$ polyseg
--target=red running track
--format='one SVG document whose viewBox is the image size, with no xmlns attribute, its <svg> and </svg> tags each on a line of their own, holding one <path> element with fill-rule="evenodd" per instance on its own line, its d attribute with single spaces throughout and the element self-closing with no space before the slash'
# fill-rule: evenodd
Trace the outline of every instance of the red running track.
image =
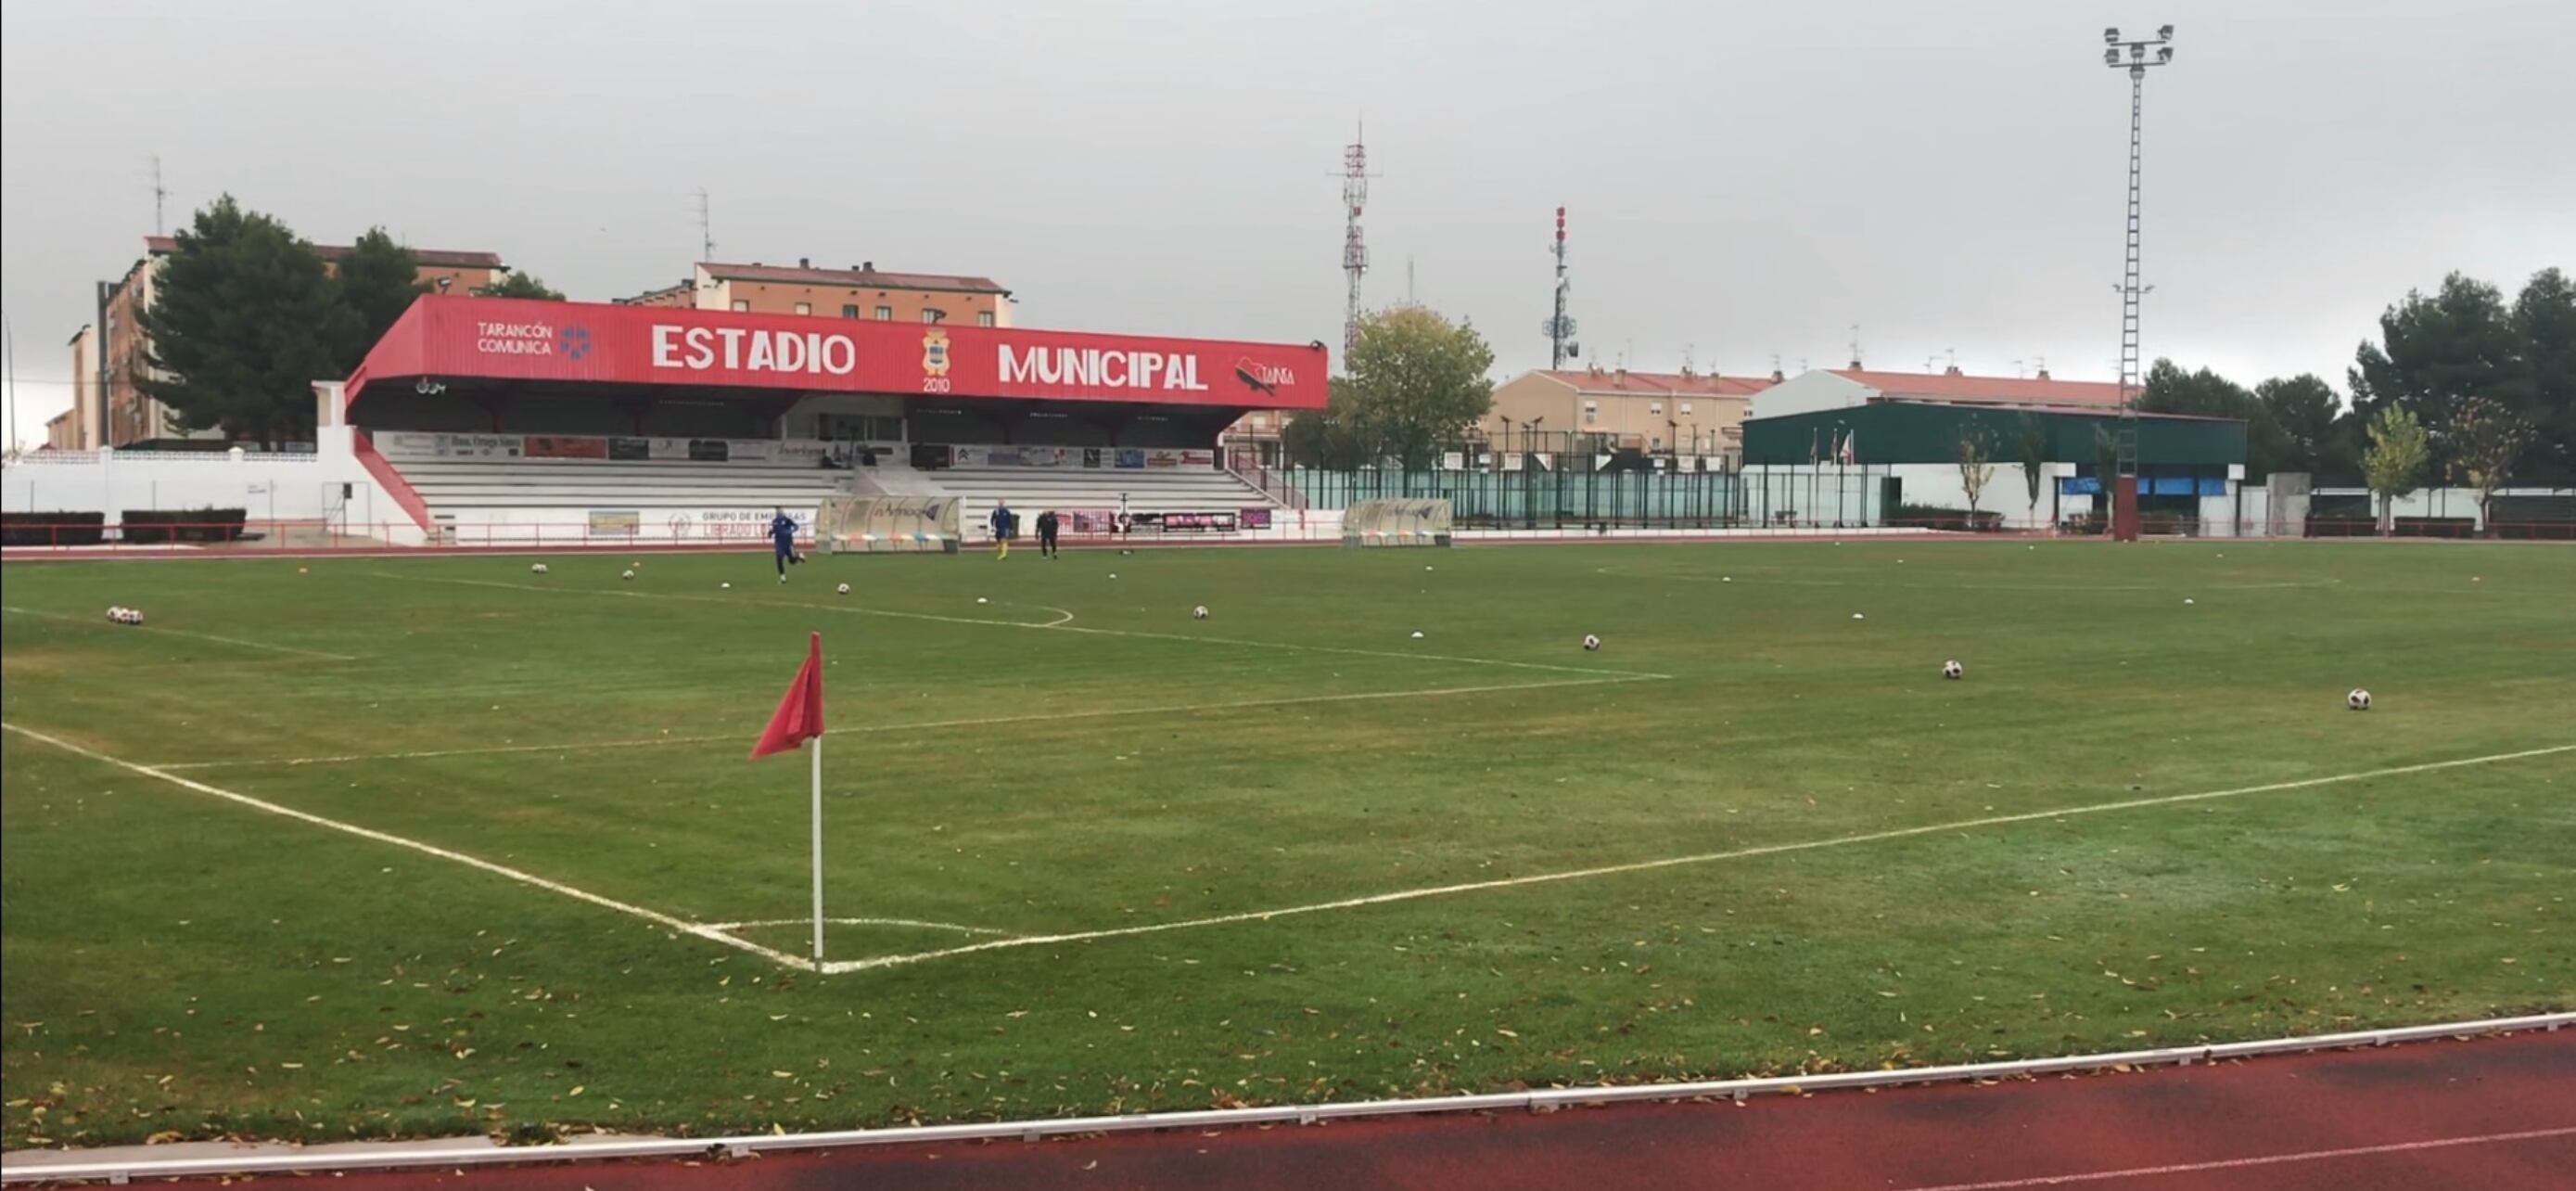
<svg viewBox="0 0 2576 1191">
<path fill-rule="evenodd" d="M 2576 1186 L 2576 1031 L 1978 1086 L 1937 1086 L 1726 1103 L 1637 1105 L 1541 1114 L 1430 1116 L 1229 1131 L 1118 1135 L 1079 1140 L 854 1149 L 702 1163 L 589 1163 L 470 1171 L 356 1175 L 330 1180 L 334 1188 L 446 1187 L 474 1191 L 593 1188 L 650 1191 L 1029 1188 L 1148 1189 L 1219 1187 L 1269 1191 L 1326 1191 L 1338 1188 L 1499 1189 L 1758 1188 L 1762 1191 L 1991 1191 L 2062 1187 L 2082 1191 L 2565 1191 Z"/>
</svg>

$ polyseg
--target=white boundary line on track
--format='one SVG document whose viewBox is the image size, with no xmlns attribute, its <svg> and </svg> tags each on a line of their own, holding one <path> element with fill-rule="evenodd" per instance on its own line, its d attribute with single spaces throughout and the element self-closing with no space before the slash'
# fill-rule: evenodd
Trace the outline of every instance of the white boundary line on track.
<svg viewBox="0 0 2576 1191">
<path fill-rule="evenodd" d="M 355 656 L 276 645 L 198 632 L 147 625 L 107 626 L 123 631 L 138 631 L 190 638 L 244 648 L 343 662 L 361 660 Z M 56 612 L 13 606 L 0 606 L 0 610 L 10 614 L 37 617 L 82 624 L 93 623 L 87 618 Z"/>
<path fill-rule="evenodd" d="M 372 570 L 368 576 L 400 582 L 435 583 L 561 595 L 670 600 L 722 604 L 739 608 L 799 608 L 846 614 L 960 624 L 1339 655 L 1490 666 L 1627 679 L 1670 679 L 1673 675 L 1511 660 L 1203 636 L 1078 626 L 1063 622 L 1049 624 L 867 608 L 854 605 L 735 598 L 652 591 L 563 587 L 434 576 L 410 576 Z"/>
<path fill-rule="evenodd" d="M 2576 1025 L 2576 1012 L 2283 1038 L 1920 1068 L 1710 1081 L 1555 1087 L 1516 1092 L 1010 1121 L 704 1138 L 618 1138 L 540 1147 L 501 1146 L 482 1136 L 423 1146 L 356 1145 L 315 1152 L 271 1145 L 262 1152 L 187 1158 L 135 1157 L 149 1147 L 120 1147 L 106 1153 L 17 1151 L 0 1158 L 0 1183 L 273 1173 L 329 1173 L 666 1158 L 693 1159 L 857 1147 L 1082 1137 L 1099 1134 L 1311 1124 L 1332 1120 L 1518 1110 L 1545 1111 L 1620 1103 L 1726 1099 L 1741 1103 L 1757 1095 L 1805 1096 L 1820 1091 L 1995 1081 L 2162 1066 L 2180 1066 L 2329 1050 L 2545 1031 Z"/>
<path fill-rule="evenodd" d="M 2208 1171 L 2238 1169 L 2299 1162 L 2421 1151 L 2461 1146 L 2576 1136 L 2576 1125 L 2553 1128 L 2330 1149 L 2058 1175 L 2017 1178 L 1910 1188 L 1905 1191 L 2011 1191 L 2015 1189 L 2061 1186 L 2115 1179 L 2141 1178 Z"/>
<path fill-rule="evenodd" d="M 1152 715 L 1163 715 L 1420 697 L 1425 698 L 1591 686 L 1660 680 L 1658 675 L 1626 677 L 1604 677 L 1411 690 L 1356 692 L 1130 708 L 1099 709 L 832 728 L 828 736 L 874 734 Z M 171 772 L 240 767 L 294 766 L 505 754 L 547 753 L 743 741 L 757 736 L 757 730 L 747 727 L 743 732 L 719 735 L 666 736 L 553 744 L 506 745 L 366 754 L 165 763 L 155 763 L 153 768 Z"/>
<path fill-rule="evenodd" d="M 637 918 L 664 928 L 746 951 L 784 966 L 812 970 L 812 962 L 740 939 L 709 926 L 595 894 L 518 869 L 408 838 L 351 824 L 206 784 L 155 767 L 132 762 L 14 724 L 0 723 L 1 729 L 90 760 L 253 809 L 468 866 L 516 882 Z"/>
<path fill-rule="evenodd" d="M 1839 847 L 2035 821 L 2278 792 L 2576 752 L 2576 743 L 2528 750 L 2211 791 L 2108 802 L 1722 851 L 1383 893 L 1262 911 L 1248 911 L 1169 922 L 1047 935 L 1027 935 L 922 952 L 825 963 L 825 973 L 853 972 L 1008 948 L 1082 942 L 1248 922 L 1499 889 L 1619 875 L 1714 862 Z"/>
</svg>

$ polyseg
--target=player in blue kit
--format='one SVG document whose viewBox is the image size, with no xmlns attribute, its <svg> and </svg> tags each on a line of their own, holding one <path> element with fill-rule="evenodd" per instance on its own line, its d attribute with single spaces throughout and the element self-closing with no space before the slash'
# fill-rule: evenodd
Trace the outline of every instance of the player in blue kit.
<svg viewBox="0 0 2576 1191">
<path fill-rule="evenodd" d="M 787 579 L 786 569 L 792 563 L 800 563 L 804 560 L 795 551 L 796 522 L 781 507 L 776 510 L 769 527 L 774 549 L 774 557 L 779 582 L 783 584 Z"/>
</svg>

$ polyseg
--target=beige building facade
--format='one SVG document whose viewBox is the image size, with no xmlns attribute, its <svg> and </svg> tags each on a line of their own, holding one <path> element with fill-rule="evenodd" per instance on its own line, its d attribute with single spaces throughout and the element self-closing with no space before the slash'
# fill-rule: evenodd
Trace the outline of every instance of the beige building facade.
<svg viewBox="0 0 2576 1191">
<path fill-rule="evenodd" d="M 697 263 L 690 280 L 622 300 L 625 304 L 870 320 L 1010 327 L 1012 291 L 985 277 L 880 271 L 869 261 L 849 269 L 816 268 L 805 258 L 792 266 L 725 263 Z"/>
<path fill-rule="evenodd" d="M 1741 427 L 1753 396 L 1777 381 L 1777 377 L 1748 378 L 1694 372 L 1654 373 L 1615 368 L 1531 370 L 1495 388 L 1493 409 L 1478 423 L 1478 431 L 1493 449 L 1509 452 L 1562 450 L 1568 433 L 1590 437 L 1597 449 L 1707 458 L 1736 458 L 1741 456 Z"/>
</svg>

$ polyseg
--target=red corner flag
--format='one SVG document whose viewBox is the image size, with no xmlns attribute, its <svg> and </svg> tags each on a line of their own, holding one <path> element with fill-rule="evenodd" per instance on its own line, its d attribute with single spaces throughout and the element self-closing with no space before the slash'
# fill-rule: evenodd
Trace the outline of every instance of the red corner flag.
<svg viewBox="0 0 2576 1191">
<path fill-rule="evenodd" d="M 808 655 L 750 754 L 752 759 L 796 749 L 806 741 L 824 735 L 821 641 L 818 632 L 812 635 Z"/>
</svg>

